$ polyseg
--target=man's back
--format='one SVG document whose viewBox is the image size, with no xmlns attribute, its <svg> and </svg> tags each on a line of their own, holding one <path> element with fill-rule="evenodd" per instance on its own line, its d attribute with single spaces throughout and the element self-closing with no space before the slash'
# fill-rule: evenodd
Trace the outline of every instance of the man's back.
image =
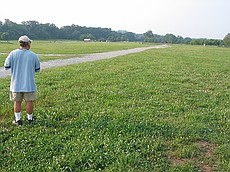
<svg viewBox="0 0 230 172">
<path fill-rule="evenodd" d="M 38 58 L 36 54 L 29 50 L 23 49 L 16 49 L 11 52 L 7 58 L 5 63 L 5 67 L 6 69 L 11 68 L 11 80 L 10 91 L 15 92 L 36 92 L 36 87 L 34 78 L 35 72 L 41 71 L 40 70 L 40 63 Z"/>
</svg>

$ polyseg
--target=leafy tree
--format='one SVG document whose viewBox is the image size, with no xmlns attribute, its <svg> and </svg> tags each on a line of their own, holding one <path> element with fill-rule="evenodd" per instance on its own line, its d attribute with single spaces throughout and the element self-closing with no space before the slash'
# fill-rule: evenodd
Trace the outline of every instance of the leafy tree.
<svg viewBox="0 0 230 172">
<path fill-rule="evenodd" d="M 205 39 L 199 38 L 201 39 L 192 39 L 190 42 L 191 45 L 206 45 L 219 46 L 223 45 L 223 40 L 211 39 Z"/>
<path fill-rule="evenodd" d="M 5 19 L 4 25 L 6 25 L 11 26 L 17 24 L 13 22 L 8 19 Z"/>
<path fill-rule="evenodd" d="M 181 36 L 177 36 L 176 39 L 176 44 L 182 44 L 183 40 L 183 37 Z"/>
<path fill-rule="evenodd" d="M 81 33 L 77 30 L 76 30 L 70 35 L 72 39 L 77 40 L 79 40 L 81 35 Z M 83 37 L 83 39 L 84 39 L 84 38 Z"/>
<path fill-rule="evenodd" d="M 166 34 L 165 37 L 165 41 L 166 43 L 170 43 L 173 44 L 177 42 L 177 39 L 175 35 L 171 34 Z"/>
<path fill-rule="evenodd" d="M 224 37 L 223 42 L 224 40 L 224 44 L 226 47 L 230 47 L 230 33 L 229 33 Z"/>
<path fill-rule="evenodd" d="M 4 40 L 9 40 L 9 33 L 7 32 L 3 32 L 1 35 L 1 39 Z"/>
<path fill-rule="evenodd" d="M 113 42 L 122 41 L 122 33 L 118 32 L 112 31 L 109 36 L 107 40 Z"/>
<path fill-rule="evenodd" d="M 47 38 L 44 39 L 58 39 L 59 37 L 59 29 L 55 24 L 45 23 L 47 24 L 42 24 L 41 27 L 42 32 L 47 35 Z"/>
<path fill-rule="evenodd" d="M 131 32 L 127 32 L 123 34 L 125 36 L 126 40 L 124 41 L 129 41 L 134 42 L 135 41 L 135 37 L 134 33 Z"/>
<path fill-rule="evenodd" d="M 92 34 L 86 33 L 88 34 L 83 34 L 80 36 L 80 40 L 88 39 L 95 40 L 95 38 Z"/>
<path fill-rule="evenodd" d="M 144 35 L 142 34 L 135 34 L 135 41 L 142 42 L 144 41 Z"/>
<path fill-rule="evenodd" d="M 192 40 L 191 38 L 187 37 L 182 40 L 182 44 L 190 44 Z"/>
<path fill-rule="evenodd" d="M 204 39 L 194 39 L 191 41 L 191 45 L 203 45 L 204 43 Z"/>
<path fill-rule="evenodd" d="M 146 42 L 154 42 L 154 36 L 152 31 L 150 30 L 148 31 L 143 34 L 145 39 L 143 40 Z"/>
<path fill-rule="evenodd" d="M 143 34 L 145 37 L 146 38 L 153 38 L 153 32 L 150 30 L 148 31 Z"/>
</svg>

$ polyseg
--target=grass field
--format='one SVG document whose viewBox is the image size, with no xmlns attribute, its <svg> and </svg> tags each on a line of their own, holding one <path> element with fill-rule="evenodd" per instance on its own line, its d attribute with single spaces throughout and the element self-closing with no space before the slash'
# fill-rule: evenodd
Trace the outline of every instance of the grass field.
<svg viewBox="0 0 230 172">
<path fill-rule="evenodd" d="M 23 115 L 24 125 L 20 127 L 11 126 L 11 122 L 14 118 L 12 112 L 13 104 L 8 99 L 9 78 L 0 80 L 0 123 L 1 127 L 0 134 L 1 139 L 0 156 L 0 171 L 130 171 L 167 171 L 172 172 L 226 171 L 230 171 L 230 103 L 229 99 L 230 89 L 230 49 L 225 48 L 196 46 L 185 46 L 182 45 L 164 49 L 154 49 L 143 52 L 110 59 L 46 70 L 36 75 L 38 91 L 38 99 L 35 105 L 35 112 L 36 122 L 32 125 L 26 124 L 26 115 L 24 111 Z"/>
<path fill-rule="evenodd" d="M 39 54 L 40 61 L 46 61 L 51 60 L 68 58 L 73 57 L 77 57 L 86 54 L 90 54 L 95 53 L 112 51 L 129 49 L 132 48 L 149 46 L 148 44 L 134 43 L 127 42 L 117 43 L 107 42 L 109 43 L 102 42 L 98 42 L 86 43 L 78 41 L 62 41 L 58 40 L 60 41 L 33 41 L 31 45 L 31 50 L 38 54 Z M 7 57 L 8 53 L 14 49 L 17 49 L 19 46 L 17 41 L 11 41 L 7 42 L 0 42 L 0 62 L 0 66 L 3 66 L 5 58 Z"/>
</svg>

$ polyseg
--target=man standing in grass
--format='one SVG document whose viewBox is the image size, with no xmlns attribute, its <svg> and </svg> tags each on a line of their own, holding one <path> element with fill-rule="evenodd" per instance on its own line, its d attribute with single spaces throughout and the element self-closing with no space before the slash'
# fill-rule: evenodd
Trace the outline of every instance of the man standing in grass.
<svg viewBox="0 0 230 172">
<path fill-rule="evenodd" d="M 25 100 L 26 104 L 26 110 L 28 118 L 28 122 L 31 123 L 33 120 L 32 115 L 33 117 L 33 102 L 36 98 L 35 72 L 39 72 L 40 70 L 40 62 L 38 57 L 35 53 L 30 50 L 31 43 L 32 39 L 31 41 L 27 36 L 21 36 L 19 39 L 20 48 L 12 51 L 8 56 L 5 61 L 5 62 L 4 66 L 6 70 L 11 69 L 11 74 L 10 95 L 10 99 L 15 102 L 14 103 L 14 110 L 15 118 L 16 118 L 13 122 L 14 125 L 22 125 L 21 116 L 21 106 L 23 99 Z"/>
</svg>

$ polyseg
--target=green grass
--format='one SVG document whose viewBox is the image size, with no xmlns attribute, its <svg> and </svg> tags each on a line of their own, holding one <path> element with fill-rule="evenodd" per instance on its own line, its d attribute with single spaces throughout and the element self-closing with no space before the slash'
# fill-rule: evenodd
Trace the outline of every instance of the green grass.
<svg viewBox="0 0 230 172">
<path fill-rule="evenodd" d="M 88 42 L 70 41 L 54 41 L 56 42 L 50 41 L 52 42 L 46 41 L 33 41 L 32 44 L 31 48 L 34 52 L 38 53 L 47 54 L 89 54 L 101 52 L 106 52 L 111 51 L 122 50 L 139 47 L 145 47 L 153 44 L 144 44 L 133 42 L 135 43 L 129 42 L 114 42 L 116 43 L 111 42 L 105 43 L 107 42 L 94 42 L 86 43 Z"/>
<path fill-rule="evenodd" d="M 38 54 L 41 54 L 39 55 L 40 61 L 45 61 L 59 59 L 63 59 L 73 57 L 79 57 L 83 55 L 84 54 L 90 54 L 95 53 L 112 51 L 130 49 L 130 48 L 143 47 L 148 46 L 153 44 L 146 44 L 127 42 L 121 42 L 115 43 L 111 42 L 107 43 L 103 42 L 92 42 L 88 43 L 77 41 L 59 41 L 61 40 L 55 41 L 44 41 L 34 40 L 31 45 L 31 50 Z M 0 42 L 0 53 L 5 53 L 7 54 L 0 55 L 0 66 L 3 66 L 6 57 L 7 57 L 8 53 L 14 49 L 17 49 L 19 46 L 17 41 L 10 41 L 8 42 Z M 48 54 L 58 54 L 55 56 L 56 55 L 51 56 Z"/>
<path fill-rule="evenodd" d="M 229 171 L 230 167 L 230 130 L 229 126 L 230 112 L 229 98 L 230 88 L 230 49 L 213 47 L 185 46 L 173 46 L 172 48 L 162 49 L 154 49 L 143 52 L 110 59 L 46 70 L 36 75 L 38 90 L 38 99 L 35 106 L 36 123 L 32 125 L 25 124 L 21 127 L 15 127 L 10 124 L 14 117 L 12 113 L 13 104 L 9 100 L 8 96 L 9 78 L 0 80 L 0 121 L 1 128 L 0 167 L 1 171 L 60 171 L 171 171 Z M 26 121 L 26 116 L 23 112 L 23 120 Z"/>
</svg>

